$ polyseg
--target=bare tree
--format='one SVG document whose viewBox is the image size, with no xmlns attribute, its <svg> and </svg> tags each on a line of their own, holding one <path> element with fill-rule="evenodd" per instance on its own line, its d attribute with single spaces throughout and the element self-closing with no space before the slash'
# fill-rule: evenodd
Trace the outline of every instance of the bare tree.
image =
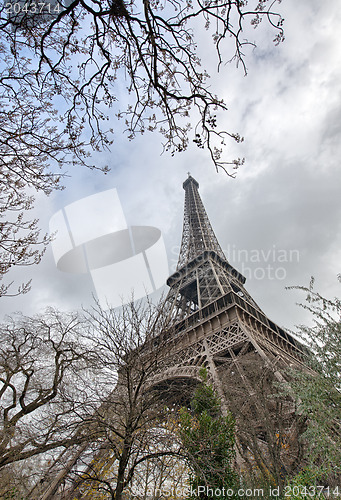
<svg viewBox="0 0 341 500">
<path fill-rule="evenodd" d="M 100 309 L 88 313 L 91 327 L 84 334 L 93 352 L 96 369 L 100 375 L 98 381 L 99 400 L 94 405 L 91 417 L 93 424 L 100 432 L 100 439 L 90 445 L 86 453 L 73 471 L 75 480 L 67 498 L 94 498 L 101 493 L 112 499 L 119 500 L 124 498 L 124 493 L 131 486 L 135 473 L 140 474 L 145 464 L 157 461 L 164 457 L 179 456 L 179 443 L 165 423 L 168 419 L 169 411 L 164 401 L 160 400 L 160 393 L 149 386 L 149 381 L 158 366 L 158 353 L 153 344 L 156 337 L 160 341 L 165 319 L 162 305 L 132 303 L 119 310 L 104 311 Z"/>
<path fill-rule="evenodd" d="M 240 135 L 217 130 L 216 110 L 226 110 L 223 100 L 211 92 L 205 68 L 201 68 L 197 50 L 198 40 L 206 28 L 206 38 L 211 39 L 216 51 L 218 68 L 229 59 L 242 64 L 245 71 L 244 48 L 253 44 L 245 38 L 244 28 L 248 21 L 256 28 L 263 19 L 274 28 L 274 42 L 279 43 L 283 38 L 282 17 L 272 9 L 277 0 L 254 0 L 252 7 L 242 0 L 202 0 L 140 1 L 107 0 L 103 2 L 95 0 L 74 0 L 64 4 L 60 3 L 57 10 L 49 15 L 43 10 L 40 14 L 31 9 L 26 12 L 9 8 L 3 10 L 0 21 L 6 42 L 11 48 L 13 65 L 20 69 L 23 63 L 19 57 L 29 48 L 36 58 L 30 65 L 26 58 L 26 70 L 34 74 L 36 89 L 53 92 L 61 96 L 69 103 L 66 116 L 69 137 L 78 138 L 85 122 L 91 131 L 91 142 L 95 147 L 107 145 L 107 133 L 104 127 L 105 113 L 117 100 L 115 87 L 118 78 L 125 78 L 129 97 L 128 109 L 118 111 L 118 116 L 123 117 L 130 137 L 148 130 L 158 129 L 165 138 L 164 148 L 174 153 L 186 149 L 189 137 L 190 108 L 196 108 L 200 117 L 193 139 L 199 147 L 207 147 L 216 167 L 228 168 L 228 162 L 221 160 L 221 147 L 228 135 L 239 142 Z M 232 50 L 223 42 L 232 40 Z M 240 162 L 236 161 L 232 163 L 236 168 Z"/>
<path fill-rule="evenodd" d="M 43 316 L 32 318 L 22 317 L 7 320 L 0 328 L 0 407 L 1 411 L 0 432 L 0 468 L 58 448 L 67 448 L 72 445 L 89 439 L 93 431 L 96 435 L 96 430 L 85 425 L 84 417 L 87 413 L 87 402 L 89 395 L 88 383 L 84 383 L 88 363 L 87 358 L 89 352 L 76 341 L 81 324 L 76 314 L 63 315 L 51 310 Z"/>
<path fill-rule="evenodd" d="M 0 36 L 0 54 L 2 62 L 0 69 L 0 146 L 1 150 L 0 161 L 0 282 L 14 266 L 26 266 L 39 263 L 50 238 L 45 235 L 40 235 L 38 221 L 30 216 L 28 212 L 33 208 L 36 193 L 50 194 L 53 190 L 62 189 L 61 179 L 64 173 L 60 168 L 71 162 L 84 162 L 86 153 L 82 145 L 73 134 L 70 127 L 68 137 L 58 125 L 59 118 L 51 103 L 53 92 L 41 89 L 35 84 L 34 75 L 29 68 L 29 59 L 25 56 L 15 55 L 15 48 L 9 47 L 3 32 Z M 4 295 L 14 295 L 27 292 L 30 287 L 30 282 L 24 283 L 14 290 L 10 281 L 0 285 L 0 297 Z"/>
<path fill-rule="evenodd" d="M 124 491 L 130 486 L 135 472 L 141 475 L 145 463 L 157 465 L 161 458 L 178 456 L 179 444 L 167 423 L 170 412 L 165 401 L 160 400 L 160 393 L 148 384 L 158 365 L 158 354 L 153 342 L 162 343 L 165 319 L 162 305 L 131 303 L 120 311 L 95 309 L 81 316 L 75 313 L 63 314 L 51 309 L 44 314 L 33 318 L 21 316 L 10 318 L 0 327 L 0 393 L 1 415 L 0 440 L 0 466 L 6 475 L 11 464 L 23 464 L 18 473 L 28 476 L 25 485 L 27 498 L 53 498 L 63 482 L 68 488 L 69 494 L 87 498 L 95 498 L 95 494 L 102 491 L 112 498 L 121 499 Z M 31 460 L 38 456 L 41 463 L 35 477 L 31 473 Z M 5 480 L 3 486 L 7 492 L 18 486 L 18 482 Z"/>
<path fill-rule="evenodd" d="M 50 459 L 47 455 L 43 454 L 44 455 L 37 455 L 19 462 L 14 462 L 1 469 L 0 478 L 0 498 L 4 500 L 14 499 L 19 500 L 28 499 L 31 490 L 35 483 L 41 479 L 41 471 L 45 469 L 46 464 Z"/>
<path fill-rule="evenodd" d="M 42 123 L 38 116 L 43 113 L 42 109 L 31 107 L 20 98 L 23 91 L 17 90 L 11 97 L 12 90 L 11 83 L 2 90 L 2 106 L 0 110 L 0 143 L 2 152 L 0 160 L 0 281 L 6 275 L 13 266 L 24 266 L 40 262 L 41 258 L 48 240 L 47 235 L 40 237 L 36 219 L 28 218 L 26 214 L 33 206 L 33 197 L 28 190 L 32 188 L 44 191 L 47 195 L 53 188 L 58 187 L 58 178 L 51 174 L 45 173 L 45 167 L 46 155 L 39 155 L 50 141 L 48 148 L 52 153 L 58 146 L 53 147 L 53 142 L 46 138 L 38 137 L 41 126 L 44 134 L 46 123 Z M 0 289 L 0 296 L 27 292 L 30 286 L 29 282 L 22 285 L 14 292 L 10 289 L 11 283 L 1 284 Z"/>
<path fill-rule="evenodd" d="M 282 487 L 285 482 L 302 464 L 304 448 L 299 439 L 305 428 L 305 419 L 299 414 L 295 402 L 290 394 L 283 395 L 282 390 L 278 388 L 278 381 L 275 376 L 273 368 L 258 360 L 253 353 L 247 353 L 231 371 L 226 379 L 225 392 L 231 410 L 236 420 L 237 449 L 242 460 L 242 467 L 245 480 L 255 485 L 269 482 L 278 486 Z M 288 377 L 281 380 L 288 385 Z"/>
<path fill-rule="evenodd" d="M 277 0 L 255 0 L 252 8 L 243 0 L 161 0 L 124 1 L 120 0 L 84 0 L 54 1 L 36 3 L 12 0 L 0 6 L 0 52 L 3 61 L 0 70 L 0 142 L 2 154 L 0 160 L 0 226 L 2 235 L 0 241 L 0 279 L 14 266 L 39 262 L 49 238 L 39 235 L 37 221 L 28 217 L 26 211 L 33 206 L 34 191 L 50 192 L 61 187 L 61 166 L 68 162 L 82 163 L 95 168 L 87 158 L 90 151 L 110 147 L 113 131 L 107 123 L 115 118 L 123 118 L 129 138 L 157 129 L 164 137 L 164 149 L 173 153 L 185 150 L 191 138 L 200 148 L 207 148 L 214 165 L 233 177 L 242 160 L 227 161 L 221 154 L 227 138 L 242 141 L 238 133 L 223 130 L 217 124 L 219 111 L 226 111 L 226 103 L 209 87 L 207 70 L 201 67 L 197 51 L 198 40 L 206 30 L 205 37 L 212 42 L 217 54 L 218 69 L 225 60 L 233 60 L 243 65 L 245 72 L 244 49 L 250 44 L 243 30 L 249 23 L 255 27 L 263 20 L 273 27 L 275 44 L 283 40 L 282 17 L 272 9 Z M 7 282 L 0 289 L 0 295 L 22 293 L 29 289 L 30 283 L 21 284 L 14 292 Z M 118 105 L 117 81 L 125 82 L 127 103 Z M 190 131 L 192 121 L 197 122 L 192 135 Z M 27 188 L 33 188 L 28 195 Z"/>
<path fill-rule="evenodd" d="M 162 498 L 163 495 L 171 499 L 175 499 L 183 496 L 188 489 L 190 470 L 185 460 L 179 455 L 175 456 L 161 456 L 156 459 L 146 461 L 136 470 L 132 484 L 131 492 L 137 500 L 145 500 L 149 498 L 153 499 Z M 171 430 L 175 432 L 176 429 Z"/>
</svg>

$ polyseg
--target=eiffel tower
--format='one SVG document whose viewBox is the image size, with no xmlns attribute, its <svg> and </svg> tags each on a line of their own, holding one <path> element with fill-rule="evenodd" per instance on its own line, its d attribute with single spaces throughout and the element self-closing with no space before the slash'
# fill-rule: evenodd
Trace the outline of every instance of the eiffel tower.
<svg viewBox="0 0 341 500">
<path fill-rule="evenodd" d="M 169 320 L 172 326 L 167 333 L 168 339 L 166 352 L 159 352 L 160 360 L 158 370 L 149 383 L 166 394 L 168 387 L 179 387 L 174 399 L 179 401 L 181 394 L 186 394 L 185 387 L 200 379 L 199 372 L 201 367 L 205 367 L 212 382 L 221 399 L 223 412 L 231 411 L 236 418 L 238 433 L 237 437 L 239 465 L 246 464 L 252 469 L 258 468 L 266 474 L 265 468 L 272 465 L 274 454 L 278 456 L 277 475 L 285 473 L 285 469 L 297 467 L 300 457 L 298 436 L 302 431 L 296 417 L 294 406 L 290 398 L 271 398 L 276 382 L 285 383 L 284 373 L 287 368 L 306 369 L 304 363 L 306 350 L 297 340 L 267 317 L 244 287 L 246 279 L 226 258 L 216 237 L 199 194 L 199 183 L 190 174 L 183 184 L 185 195 L 183 231 L 179 258 L 176 270 L 166 281 L 170 288 L 167 298 Z"/>
<path fill-rule="evenodd" d="M 167 284 L 170 288 L 167 298 L 169 318 L 173 327 L 167 332 L 171 339 L 171 350 L 155 378 L 166 379 L 174 374 L 177 378 L 197 376 L 199 367 L 205 365 L 219 388 L 220 384 L 219 368 L 223 365 L 238 366 L 240 358 L 252 352 L 255 359 L 261 359 L 267 366 L 278 367 L 304 367 L 305 349 L 296 339 L 269 319 L 263 312 L 244 287 L 246 278 L 228 262 L 214 233 L 198 191 L 199 183 L 190 175 L 183 185 L 185 192 L 185 204 L 183 230 L 180 252 L 176 271 L 167 279 Z"/>
<path fill-rule="evenodd" d="M 200 379 L 199 373 L 202 367 L 206 368 L 209 380 L 220 396 L 223 414 L 230 411 L 236 419 L 237 433 L 237 461 L 240 468 L 261 471 L 265 477 L 268 470 L 274 468 L 271 472 L 278 476 L 288 470 L 297 467 L 300 457 L 299 435 L 302 431 L 292 400 L 287 397 L 272 398 L 276 382 L 285 383 L 285 369 L 292 367 L 305 370 L 306 349 L 292 336 L 273 322 L 267 317 L 244 287 L 246 279 L 226 258 L 213 230 L 199 194 L 199 184 L 190 174 L 183 184 L 185 199 L 183 230 L 180 252 L 176 270 L 167 280 L 169 291 L 166 298 L 167 330 L 160 333 L 160 339 L 154 338 L 151 344 L 146 343 L 146 355 L 152 350 L 157 350 L 158 360 L 157 369 L 149 379 L 146 389 L 158 389 L 161 399 L 165 396 L 178 406 L 188 403 L 189 396 Z M 79 452 L 69 459 L 71 468 L 79 456 Z M 68 472 L 66 466 L 60 476 L 61 481 Z M 55 498 L 47 493 L 40 498 Z M 52 490 L 56 488 L 58 481 L 55 481 Z"/>
</svg>

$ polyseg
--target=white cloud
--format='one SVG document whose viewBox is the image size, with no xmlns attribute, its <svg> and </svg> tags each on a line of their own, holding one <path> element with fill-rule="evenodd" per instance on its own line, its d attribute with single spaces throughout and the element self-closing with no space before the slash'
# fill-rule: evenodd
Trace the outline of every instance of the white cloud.
<svg viewBox="0 0 341 500">
<path fill-rule="evenodd" d="M 248 77 L 231 65 L 224 67 L 219 75 L 211 78 L 211 87 L 224 93 L 229 110 L 224 117 L 225 129 L 239 132 L 246 137 L 241 145 L 230 143 L 229 158 L 246 156 L 246 163 L 241 169 L 235 181 L 221 174 L 216 175 L 207 155 L 194 147 L 177 157 L 161 156 L 160 136 L 149 134 L 130 142 L 122 136 L 117 136 L 111 152 L 93 158 L 99 164 L 109 164 L 112 170 L 108 175 L 82 170 L 73 173 L 64 192 L 54 194 L 50 201 L 40 200 L 37 213 L 46 228 L 50 216 L 65 205 L 105 189 L 117 188 L 128 225 L 139 224 L 156 226 L 162 230 L 169 256 L 173 259 L 181 238 L 184 191 L 181 186 L 189 171 L 200 183 L 200 192 L 213 226 L 223 248 L 253 250 L 299 250 L 299 260 L 279 265 L 287 270 L 285 279 L 256 279 L 252 274 L 246 285 L 262 309 L 278 324 L 291 327 L 305 316 L 295 305 L 298 294 L 284 290 L 286 285 L 307 284 L 311 275 L 316 276 L 317 286 L 328 295 L 336 295 L 340 287 L 335 276 L 340 270 L 340 207 L 341 107 L 341 51 L 338 38 L 341 16 L 338 1 L 331 0 L 326 4 L 317 0 L 306 2 L 286 0 L 279 5 L 285 19 L 286 41 L 278 47 L 274 47 L 268 32 L 261 27 L 250 32 L 260 46 L 247 54 Z M 67 275 L 56 270 L 49 248 L 43 263 L 34 269 L 33 291 L 23 297 L 3 301 L 0 305 L 2 313 L 17 309 L 32 313 L 49 304 L 70 309 L 91 302 L 91 281 L 84 277 Z M 31 268 L 21 272 L 26 276 L 33 273 Z M 238 268 L 243 262 L 230 262 Z M 264 263 L 255 263 L 254 267 L 262 267 Z"/>
</svg>

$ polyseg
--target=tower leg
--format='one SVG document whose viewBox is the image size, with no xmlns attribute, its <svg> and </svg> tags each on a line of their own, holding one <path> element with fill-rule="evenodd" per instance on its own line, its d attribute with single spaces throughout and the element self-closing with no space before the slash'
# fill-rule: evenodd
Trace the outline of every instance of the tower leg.
<svg viewBox="0 0 341 500">
<path fill-rule="evenodd" d="M 49 484 L 48 486 L 39 498 L 39 500 L 53 500 L 55 494 L 60 486 L 85 450 L 86 450 L 89 444 L 85 443 L 79 449 L 79 450 L 72 454 L 70 458 L 66 464 Z"/>
</svg>

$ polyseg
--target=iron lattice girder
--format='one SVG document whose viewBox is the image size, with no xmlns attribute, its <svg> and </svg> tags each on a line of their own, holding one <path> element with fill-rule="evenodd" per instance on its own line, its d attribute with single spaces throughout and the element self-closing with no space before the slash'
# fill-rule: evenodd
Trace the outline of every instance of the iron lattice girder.
<svg viewBox="0 0 341 500">
<path fill-rule="evenodd" d="M 252 306 L 261 312 L 261 310 L 248 293 L 244 287 L 245 277 L 240 273 L 224 259 L 217 255 L 215 251 L 205 251 L 199 255 L 168 278 L 167 283 L 171 288 L 166 300 L 173 311 L 170 315 L 176 321 L 189 315 L 220 297 L 231 291 L 248 301 Z"/>
<path fill-rule="evenodd" d="M 228 293 L 183 319 L 177 322 L 163 335 L 169 337 L 169 343 L 164 345 L 169 352 L 173 350 L 172 344 L 179 350 L 183 349 L 186 343 L 184 339 L 188 337 L 193 341 L 198 339 L 198 327 L 202 330 L 205 323 L 216 326 L 210 326 L 210 329 L 204 329 L 207 340 L 211 334 L 216 333 L 219 335 L 223 334 L 224 329 L 224 325 L 229 325 L 233 319 L 237 319 L 247 329 L 252 332 L 252 338 L 256 341 L 264 344 L 278 354 L 283 355 L 288 355 L 291 360 L 301 363 L 307 354 L 306 348 L 289 334 L 273 322 L 268 319 L 262 311 L 250 305 L 248 301 L 243 298 L 233 291 L 228 292 Z"/>
<path fill-rule="evenodd" d="M 185 205 L 182 240 L 177 268 L 178 270 L 206 250 L 212 250 L 224 260 L 225 256 L 221 248 L 213 230 L 201 199 L 198 190 L 199 184 L 193 177 L 189 176 L 187 180 L 182 184 L 185 191 Z"/>
<path fill-rule="evenodd" d="M 282 357 L 286 359 L 286 364 L 303 365 L 306 352 L 305 348 L 289 334 L 266 318 L 264 314 L 253 309 L 254 314 L 251 314 L 250 306 L 234 293 L 230 292 L 204 308 L 172 327 L 163 337 L 162 347 L 159 352 L 159 360 L 158 371 L 162 371 L 171 366 L 195 366 L 204 355 L 203 340 L 206 341 L 210 356 L 222 356 L 227 353 L 227 350 L 251 341 L 257 351 L 257 346 L 263 346 L 266 353 L 271 353 L 271 358 Z"/>
</svg>

